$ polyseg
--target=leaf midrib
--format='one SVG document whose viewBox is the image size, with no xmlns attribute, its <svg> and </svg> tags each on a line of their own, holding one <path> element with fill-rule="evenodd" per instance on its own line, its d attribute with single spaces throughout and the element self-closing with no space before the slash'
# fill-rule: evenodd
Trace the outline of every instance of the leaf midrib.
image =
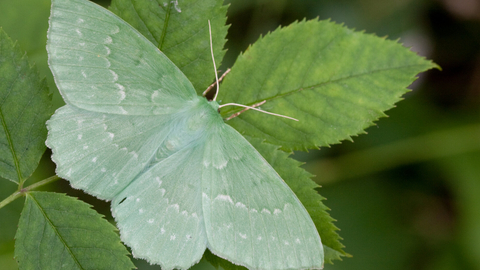
<svg viewBox="0 0 480 270">
<path fill-rule="evenodd" d="M 173 3 L 173 1 L 170 1 L 167 8 L 165 15 L 165 17 L 162 32 L 161 36 L 158 42 L 158 46 L 157 46 L 160 51 L 162 51 L 164 43 L 166 36 L 166 34 L 170 18 L 171 10 Z"/>
<path fill-rule="evenodd" d="M 54 232 L 60 240 L 72 258 L 75 263 L 79 268 L 80 269 L 84 269 L 81 265 L 80 263 L 74 255 L 72 251 L 56 228 L 53 223 L 48 217 L 47 215 L 33 195 L 27 194 L 27 197 L 30 197 L 35 204 L 38 208 L 41 213 Z"/>
<path fill-rule="evenodd" d="M 330 80 L 313 85 L 305 86 L 287 91 L 285 93 L 277 94 L 274 96 L 253 101 L 244 105 L 249 105 L 256 104 L 265 100 L 267 101 L 271 101 L 276 99 L 285 97 L 299 92 L 305 90 L 317 88 L 323 86 L 330 84 L 339 82 L 343 80 L 346 80 L 354 78 L 381 72 L 395 70 L 420 66 L 424 66 L 421 64 L 417 64 L 413 65 L 409 65 L 387 68 L 374 70 L 342 77 L 332 80 Z M 226 114 L 231 114 L 240 109 L 233 109 L 223 112 Z"/>
<path fill-rule="evenodd" d="M 13 143 L 5 118 L 3 114 L 2 108 L 0 105 L 0 120 L 2 124 L 8 144 L 13 160 L 17 174 L 19 183 L 22 182 L 22 178 L 23 179 L 19 164 L 19 161 L 14 148 Z"/>
</svg>

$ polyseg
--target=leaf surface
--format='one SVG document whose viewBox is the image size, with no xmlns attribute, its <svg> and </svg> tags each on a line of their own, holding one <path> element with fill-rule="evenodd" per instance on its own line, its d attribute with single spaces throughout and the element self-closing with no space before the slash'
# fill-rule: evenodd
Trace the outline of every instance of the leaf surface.
<svg viewBox="0 0 480 270">
<path fill-rule="evenodd" d="M 219 101 L 224 104 L 234 102 L 246 105 L 253 105 L 265 100 L 266 102 L 261 108 L 268 111 L 296 118 L 299 122 L 249 111 L 227 122 L 242 133 L 259 138 L 266 138 L 267 142 L 281 146 L 283 151 L 304 150 L 332 144 L 361 133 L 377 119 L 385 115 L 383 111 L 390 109 L 402 96 L 407 91 L 406 87 L 412 83 L 418 73 L 436 66 L 396 42 L 355 31 L 329 21 L 312 20 L 294 23 L 284 28 L 280 28 L 260 39 L 243 54 L 239 56 L 229 75 L 225 78 L 219 96 Z M 225 118 L 243 108 L 229 106 L 222 109 L 221 114 Z"/>
<path fill-rule="evenodd" d="M 74 198 L 59 193 L 43 192 L 32 192 L 26 195 L 26 202 L 19 223 L 16 238 L 15 256 L 21 269 L 90 269 L 94 270 L 107 269 L 133 269 L 134 265 L 127 256 L 128 252 L 125 247 L 121 244 L 119 236 L 114 232 L 115 227 L 103 218 L 87 204 Z"/>
<path fill-rule="evenodd" d="M 226 16 L 227 6 L 223 6 L 223 1 L 215 0 L 198 1 L 194 0 L 175 1 L 119 0 L 113 0 L 110 10 L 126 21 L 140 32 L 164 53 L 170 60 L 176 64 L 189 79 L 199 95 L 213 82 L 215 75 L 210 50 L 208 24 L 208 20 L 211 20 L 213 45 L 217 67 L 219 66 L 225 53 L 223 49 L 228 28 L 226 24 Z"/>
<path fill-rule="evenodd" d="M 21 182 L 29 177 L 36 168 L 46 147 L 44 143 L 47 136 L 45 122 L 53 112 L 51 104 L 51 96 L 48 91 L 45 80 L 40 78 L 35 67 L 29 64 L 27 57 L 20 49 L 7 35 L 0 27 L 0 176 L 17 183 Z"/>
</svg>

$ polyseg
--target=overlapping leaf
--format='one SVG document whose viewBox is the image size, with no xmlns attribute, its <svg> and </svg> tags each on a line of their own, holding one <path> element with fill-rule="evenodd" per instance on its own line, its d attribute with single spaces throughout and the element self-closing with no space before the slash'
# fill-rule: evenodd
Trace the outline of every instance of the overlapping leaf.
<svg viewBox="0 0 480 270">
<path fill-rule="evenodd" d="M 45 80 L 40 78 L 35 67 L 30 65 L 26 56 L 14 42 L 0 28 L 0 176 L 18 183 L 29 177 L 37 167 L 40 159 L 46 147 L 44 143 L 47 135 L 45 121 L 52 115 L 51 97 L 48 92 Z"/>
<path fill-rule="evenodd" d="M 21 269 L 90 269 L 94 270 L 133 269 L 134 265 L 127 256 L 127 250 L 121 243 L 118 235 L 114 232 L 115 228 L 99 214 L 91 209 L 89 205 L 76 199 L 63 194 L 46 192 L 32 192 L 27 195 L 25 205 L 21 215 L 16 236 L 15 256 Z"/>
<path fill-rule="evenodd" d="M 218 98 L 223 104 L 233 102 L 248 105 L 253 105 L 266 100 L 261 109 L 297 118 L 298 122 L 249 111 L 227 122 L 242 133 L 259 138 L 265 138 L 267 142 L 281 146 L 283 150 L 303 150 L 333 144 L 360 133 L 388 110 L 401 98 L 418 73 L 434 67 L 433 63 L 422 58 L 396 42 L 352 30 L 332 22 L 312 20 L 299 22 L 277 30 L 259 40 L 238 58 L 230 73 L 224 81 Z M 224 107 L 221 112 L 225 118 L 241 109 L 235 107 Z"/>
<path fill-rule="evenodd" d="M 223 6 L 223 1 L 215 0 L 200 1 L 192 0 L 177 1 L 113 0 L 110 9 L 134 27 L 154 44 L 177 65 L 193 84 L 198 94 L 202 93 L 213 80 L 215 76 L 210 50 L 208 24 L 208 20 L 211 20 L 213 46 L 215 54 L 215 58 L 218 68 L 225 53 L 223 47 L 226 41 L 225 37 L 228 29 L 226 25 L 226 16 L 227 6 Z"/>
</svg>

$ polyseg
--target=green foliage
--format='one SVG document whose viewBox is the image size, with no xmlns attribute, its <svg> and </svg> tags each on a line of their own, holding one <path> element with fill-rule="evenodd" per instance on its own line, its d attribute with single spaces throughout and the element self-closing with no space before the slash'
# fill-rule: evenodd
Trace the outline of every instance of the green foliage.
<svg viewBox="0 0 480 270">
<path fill-rule="evenodd" d="M 135 267 L 127 256 L 127 250 L 121 243 L 114 226 L 107 221 L 87 204 L 74 198 L 62 194 L 49 192 L 31 192 L 26 195 L 26 201 L 20 219 L 16 236 L 15 256 L 21 269 L 89 269 L 93 270 L 108 269 L 131 269 Z"/>
<path fill-rule="evenodd" d="M 351 30 L 331 22 L 314 20 L 300 22 L 278 29 L 262 38 L 241 55 L 222 85 L 219 98 L 222 103 L 235 102 L 251 106 L 266 99 L 262 109 L 297 118 L 298 122 L 249 111 L 227 122 L 246 136 L 298 196 L 311 216 L 321 236 L 325 252 L 325 261 L 329 263 L 346 255 L 326 206 L 322 204 L 323 197 L 316 192 L 318 186 L 310 180 L 311 175 L 299 167 L 300 163 L 288 157 L 287 151 L 327 146 L 361 133 L 399 100 L 417 73 L 436 66 L 394 42 Z M 17 233 L 16 256 L 22 268 L 35 269 L 33 265 L 40 265 L 42 269 L 56 269 L 62 262 L 71 265 L 71 269 L 130 269 L 134 266 L 125 256 L 126 250 L 120 243 L 111 225 L 87 205 L 70 197 L 53 193 L 26 193 L 26 201 Z M 221 1 L 180 1 L 180 7 L 169 1 L 166 6 L 155 1 L 130 1 L 114 0 L 110 9 L 134 26 L 160 49 L 184 72 L 200 94 L 213 79 L 206 18 L 212 18 L 213 43 L 217 65 L 224 56 L 226 10 Z M 0 28 L 0 115 L 3 130 L 0 130 L 0 159 L 8 161 L 0 164 L 0 176 L 20 184 L 31 175 L 45 149 L 45 122 L 52 112 L 49 95 L 44 80 L 40 80 L 35 70 Z M 206 252 L 205 258 L 216 267 L 227 269 L 242 268 Z M 225 117 L 242 110 L 234 107 L 221 108 L 221 115 Z M 78 232 L 79 228 L 90 232 Z M 38 248 L 41 235 L 42 246 Z M 87 249 L 77 249 L 81 245 Z"/>
<path fill-rule="evenodd" d="M 223 1 L 214 0 L 202 1 L 189 0 L 181 1 L 152 1 L 142 0 L 138 1 L 120 0 L 113 0 L 110 10 L 126 21 L 146 37 L 174 62 L 190 80 L 199 95 L 205 90 L 205 86 L 212 83 L 214 76 L 210 48 L 207 19 L 211 21 L 213 47 L 218 68 L 225 53 L 223 47 L 226 41 L 225 37 L 227 33 L 226 18 L 227 6 L 222 5 Z"/>
<path fill-rule="evenodd" d="M 332 22 L 312 20 L 299 22 L 277 30 L 260 39 L 238 58 L 230 73 L 224 80 L 218 99 L 223 103 L 234 102 L 247 105 L 253 105 L 266 100 L 261 109 L 300 119 L 298 122 L 251 112 L 243 114 L 227 122 L 243 134 L 259 138 L 265 138 L 267 142 L 281 146 L 285 151 L 313 149 L 340 142 L 362 132 L 380 117 L 385 116 L 384 111 L 390 109 L 407 91 L 406 87 L 412 83 L 418 73 L 432 68 L 436 65 L 418 56 L 396 42 L 352 30 Z M 220 112 L 225 118 L 241 109 L 228 107 Z"/>
<path fill-rule="evenodd" d="M 41 80 L 34 66 L 30 65 L 27 58 L 0 27 L 0 144 L 0 176 L 7 179 L 20 184 L 31 175 L 36 168 L 45 149 L 45 141 L 47 134 L 45 122 L 53 112 L 51 100 L 45 80 Z"/>
</svg>

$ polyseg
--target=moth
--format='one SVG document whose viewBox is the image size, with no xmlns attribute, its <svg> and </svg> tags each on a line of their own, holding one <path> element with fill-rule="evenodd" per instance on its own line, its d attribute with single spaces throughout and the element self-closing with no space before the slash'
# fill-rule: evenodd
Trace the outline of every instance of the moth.
<svg viewBox="0 0 480 270">
<path fill-rule="evenodd" d="M 47 123 L 48 131 L 47 146 L 52 149 L 57 174 L 70 182 L 72 186 L 109 202 L 123 242 L 132 248 L 133 255 L 159 265 L 166 270 L 176 268 L 187 269 L 200 260 L 206 248 L 218 256 L 251 269 L 319 269 L 323 267 L 324 254 L 320 237 L 311 218 L 296 196 L 270 165 L 242 135 L 225 123 L 218 112 L 219 104 L 197 95 L 190 81 L 161 51 L 136 30 L 114 14 L 95 4 L 85 0 L 52 0 L 47 47 L 50 68 L 66 105 L 58 109 Z"/>
</svg>

